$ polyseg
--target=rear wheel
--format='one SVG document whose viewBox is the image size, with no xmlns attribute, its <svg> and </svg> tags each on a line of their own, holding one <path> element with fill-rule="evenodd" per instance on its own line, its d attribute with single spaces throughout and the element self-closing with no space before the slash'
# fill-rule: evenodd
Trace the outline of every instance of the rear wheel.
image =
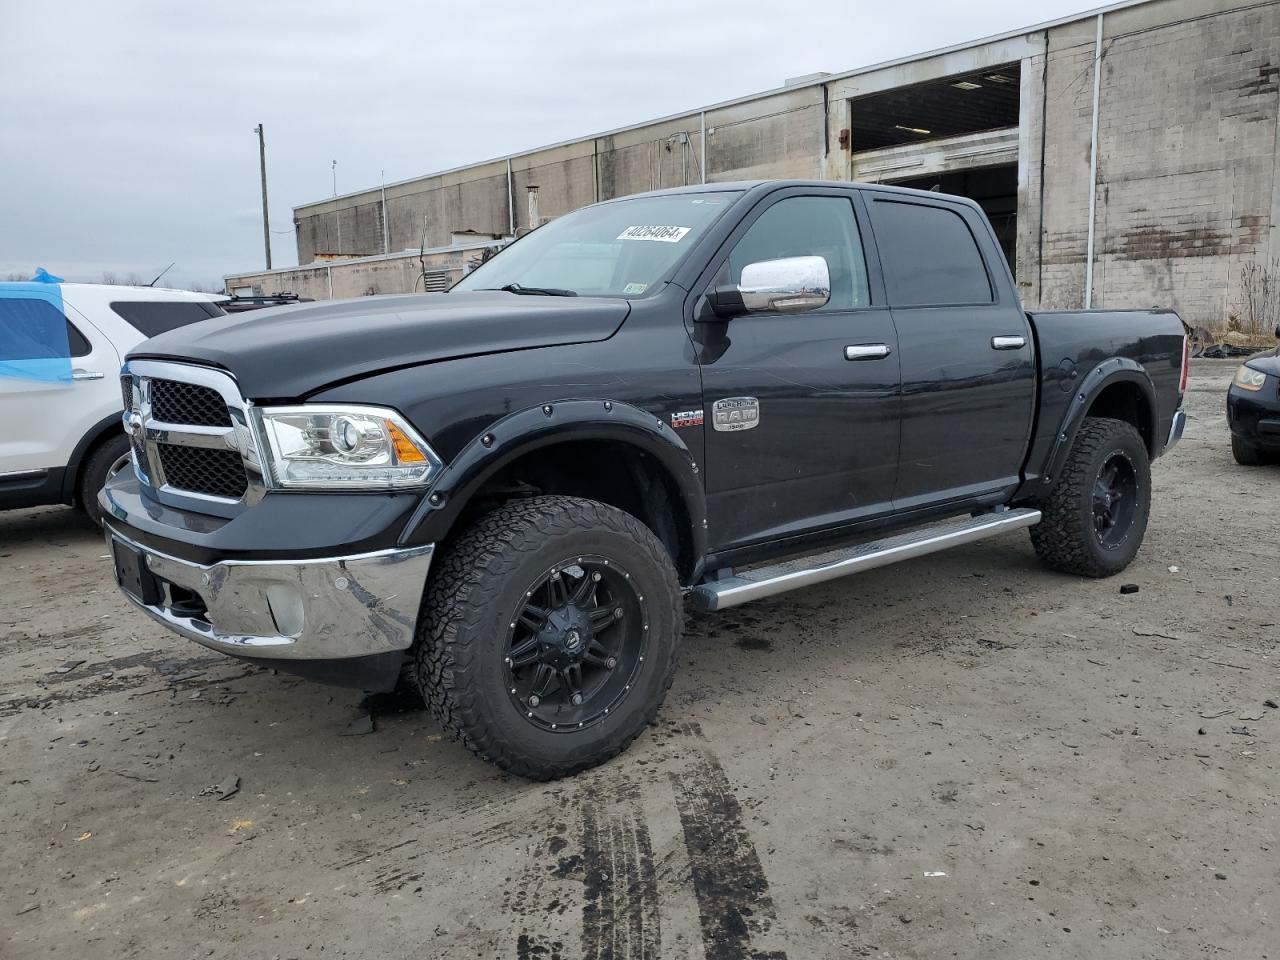
<svg viewBox="0 0 1280 960">
<path fill-rule="evenodd" d="M 1142 438 L 1130 423 L 1110 418 L 1087 418 L 1078 432 L 1062 472 L 1050 495 L 1041 503 L 1042 521 L 1030 529 L 1033 546 L 1042 560 L 1059 571 L 1097 578 L 1113 575 L 1127 567 L 1141 546 L 1148 520 L 1151 489 L 1149 456 Z"/>
<path fill-rule="evenodd" d="M 445 552 L 432 575 L 420 623 L 415 662 L 419 686 L 437 719 L 478 755 L 515 774 L 538 780 L 554 779 L 597 765 L 623 750 L 655 715 L 672 681 L 682 626 L 680 588 L 669 556 L 657 537 L 635 518 L 615 508 L 589 500 L 552 496 L 512 502 L 481 518 Z"/>
<path fill-rule="evenodd" d="M 79 479 L 78 500 L 88 519 L 96 526 L 101 526 L 103 518 L 97 498 L 99 492 L 111 477 L 130 465 L 130 446 L 128 438 L 123 434 L 114 434 L 95 448 L 85 462 Z"/>
<path fill-rule="evenodd" d="M 1261 448 L 1237 437 L 1234 433 L 1231 437 L 1231 448 L 1234 459 L 1238 464 L 1250 466 L 1257 466 L 1264 463 L 1264 455 Z"/>
</svg>

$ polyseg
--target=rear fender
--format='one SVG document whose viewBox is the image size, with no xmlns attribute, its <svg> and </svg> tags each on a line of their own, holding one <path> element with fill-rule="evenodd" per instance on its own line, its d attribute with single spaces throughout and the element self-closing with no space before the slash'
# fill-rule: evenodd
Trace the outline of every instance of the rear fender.
<svg viewBox="0 0 1280 960">
<path fill-rule="evenodd" d="M 1160 453 L 1160 440 L 1155 420 L 1157 413 L 1154 385 L 1142 365 L 1127 357 L 1114 357 L 1100 363 L 1091 370 L 1077 390 L 1060 424 L 1044 470 L 1042 483 L 1046 489 L 1054 483 L 1064 466 L 1074 440 L 1092 405 L 1107 388 L 1122 382 L 1134 383 L 1146 400 L 1149 420 L 1146 427 L 1154 449 L 1149 450 L 1153 458 Z"/>
</svg>

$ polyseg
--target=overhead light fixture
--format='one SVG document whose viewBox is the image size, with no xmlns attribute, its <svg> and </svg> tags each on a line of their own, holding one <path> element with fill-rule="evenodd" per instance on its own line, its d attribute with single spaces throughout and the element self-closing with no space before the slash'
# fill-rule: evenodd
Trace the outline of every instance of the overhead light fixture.
<svg viewBox="0 0 1280 960">
<path fill-rule="evenodd" d="M 894 129 L 921 135 L 927 135 L 931 133 L 931 131 L 927 129 L 913 127 L 900 125 L 894 125 Z"/>
<path fill-rule="evenodd" d="M 966 80 L 949 84 L 954 88 L 967 91 L 978 89 L 983 85 Z"/>
<path fill-rule="evenodd" d="M 1011 84 L 1015 81 L 1011 78 L 1002 74 L 985 75 L 985 79 L 993 83 L 1000 84 Z"/>
</svg>

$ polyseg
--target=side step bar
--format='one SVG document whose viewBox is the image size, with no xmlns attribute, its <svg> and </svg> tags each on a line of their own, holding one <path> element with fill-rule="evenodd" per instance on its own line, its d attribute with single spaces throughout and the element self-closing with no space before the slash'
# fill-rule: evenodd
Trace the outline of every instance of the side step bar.
<svg viewBox="0 0 1280 960">
<path fill-rule="evenodd" d="M 958 521 L 920 528 L 856 546 L 748 571 L 722 580 L 702 583 L 689 592 L 690 606 L 700 611 L 717 611 L 798 588 L 805 587 L 984 539 L 1012 530 L 1032 526 L 1041 520 L 1041 512 L 1032 508 L 1001 510 Z"/>
</svg>

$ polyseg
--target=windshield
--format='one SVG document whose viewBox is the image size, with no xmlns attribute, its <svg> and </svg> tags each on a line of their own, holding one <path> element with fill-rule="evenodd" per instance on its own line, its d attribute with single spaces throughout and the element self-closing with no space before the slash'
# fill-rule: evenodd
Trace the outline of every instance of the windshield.
<svg viewBox="0 0 1280 960">
<path fill-rule="evenodd" d="M 667 274 L 704 231 L 730 205 L 736 194 L 725 192 L 702 192 L 622 200 L 584 208 L 559 218 L 530 233 L 454 285 L 453 291 L 509 289 L 517 293 L 629 297 L 643 295 Z"/>
</svg>

